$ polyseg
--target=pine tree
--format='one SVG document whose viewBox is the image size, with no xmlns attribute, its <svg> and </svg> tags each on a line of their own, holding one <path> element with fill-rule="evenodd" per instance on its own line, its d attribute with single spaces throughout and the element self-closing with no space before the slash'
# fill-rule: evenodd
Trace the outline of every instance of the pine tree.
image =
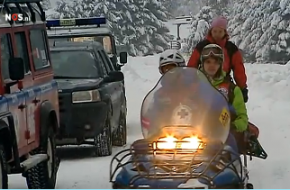
<svg viewBox="0 0 290 190">
<path fill-rule="evenodd" d="M 164 22 L 166 22 L 169 16 L 169 11 L 168 13 L 166 9 L 162 4 L 162 3 L 156 0 L 137 0 L 137 2 L 139 1 L 138 5 L 142 8 L 143 6 L 142 16 L 141 18 L 143 19 L 144 23 L 145 34 L 141 37 L 141 43 L 140 43 L 136 45 L 140 48 L 137 49 L 143 53 L 141 54 L 147 54 L 151 53 L 164 51 L 164 49 L 168 47 L 168 43 L 171 39 L 171 35 L 169 33 L 169 29 L 165 26 Z"/>
<path fill-rule="evenodd" d="M 252 1 L 250 0 L 236 0 L 233 6 L 235 7 L 230 15 L 230 17 L 228 25 L 228 31 L 230 34 L 231 41 L 235 43 L 235 44 L 239 46 L 243 39 L 243 36 L 241 35 L 242 31 L 242 25 L 245 21 L 247 17 L 246 17 L 244 13 L 249 10 L 249 1 Z"/>
<path fill-rule="evenodd" d="M 60 0 L 62 1 L 57 2 L 57 6 L 54 8 L 55 14 L 51 15 L 52 18 L 71 18 L 75 17 L 75 14 L 72 10 L 72 4 L 73 6 L 76 2 L 76 0 L 73 1 L 69 3 L 65 0 Z"/>
<path fill-rule="evenodd" d="M 264 1 L 261 7 L 262 11 L 267 13 L 262 21 L 263 25 L 263 35 L 259 40 L 257 44 L 260 44 L 257 48 L 257 53 L 256 58 L 260 61 L 267 62 L 280 63 L 285 63 L 289 60 L 290 50 L 290 29 L 289 25 L 290 15 L 290 8 L 289 6 L 290 0 L 272 1 L 266 0 L 268 1 Z"/>
<path fill-rule="evenodd" d="M 164 5 L 170 14 L 171 18 L 176 18 L 174 17 L 189 15 L 194 14 L 199 12 L 200 7 L 204 6 L 203 5 L 203 1 L 201 0 L 193 0 L 195 1 L 189 0 L 161 0 L 161 1 Z"/>
<path fill-rule="evenodd" d="M 228 17 L 230 13 L 230 6 L 229 6 L 232 1 L 228 0 L 207 0 L 206 2 L 205 0 L 206 6 L 208 6 L 212 7 L 212 11 L 214 15 L 214 17 L 219 16 L 223 16 Z"/>
<path fill-rule="evenodd" d="M 191 25 L 191 30 L 189 38 L 188 36 L 188 41 L 189 49 L 194 49 L 197 44 L 198 43 L 204 39 L 209 29 L 211 20 L 212 20 L 213 16 L 212 10 L 211 7 L 207 6 L 204 6 L 200 11 L 198 14 L 193 17 Z"/>
<path fill-rule="evenodd" d="M 240 35 L 242 36 L 243 40 L 239 43 L 239 48 L 243 50 L 244 55 L 244 59 L 247 61 L 256 61 L 256 48 L 257 42 L 263 33 L 261 25 L 261 20 L 263 16 L 264 12 L 260 10 L 261 3 L 258 1 L 248 1 L 246 5 L 247 9 L 244 8 L 243 15 L 244 20 L 241 24 L 241 28 Z"/>
<path fill-rule="evenodd" d="M 118 20 L 115 24 L 116 28 L 117 27 L 114 33 L 115 37 L 118 39 L 119 45 L 123 45 L 126 48 L 130 55 L 135 56 L 139 53 L 138 47 L 139 46 L 135 45 L 139 43 L 141 36 L 145 35 L 144 23 L 142 19 L 142 11 L 140 10 L 140 6 L 134 1 L 136 0 L 128 0 L 124 2 L 119 2 L 117 5 L 118 9 L 117 14 L 118 12 Z"/>
<path fill-rule="evenodd" d="M 51 5 L 51 4 L 50 0 L 45 0 L 41 1 L 42 8 L 45 10 L 43 11 L 45 11 L 52 8 Z"/>
<path fill-rule="evenodd" d="M 234 15 L 229 23 L 231 32 L 231 39 L 244 51 L 244 57 L 247 62 L 280 62 L 278 61 L 287 62 L 290 52 L 288 47 L 290 46 L 289 13 L 290 11 L 289 6 L 290 0 L 275 1 L 267 0 L 255 0 L 257 1 L 248 0 L 246 1 L 236 1 Z"/>
<path fill-rule="evenodd" d="M 133 56 L 140 55 L 162 51 L 166 48 L 171 36 L 168 29 L 165 26 L 163 22 L 166 22 L 169 14 L 161 3 L 156 0 L 149 0 L 145 1 L 141 0 L 126 0 L 122 1 L 116 0 L 86 0 L 82 1 L 78 0 L 71 1 L 69 5 L 63 0 L 58 5 L 56 10 L 61 18 L 84 17 L 88 17 L 105 16 L 107 19 L 108 25 L 115 37 L 117 44 L 125 46 L 129 54 Z"/>
</svg>

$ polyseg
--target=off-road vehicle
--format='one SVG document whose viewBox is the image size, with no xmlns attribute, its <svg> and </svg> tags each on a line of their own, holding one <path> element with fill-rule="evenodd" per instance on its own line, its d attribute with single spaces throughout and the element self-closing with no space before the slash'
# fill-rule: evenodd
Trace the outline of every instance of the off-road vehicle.
<svg viewBox="0 0 290 190">
<path fill-rule="evenodd" d="M 64 42 L 56 43 L 54 47 L 51 47 L 51 57 L 54 70 L 54 77 L 58 83 L 59 91 L 60 117 L 60 131 L 56 145 L 72 145 L 89 144 L 94 145 L 94 149 L 97 156 L 107 156 L 112 154 L 112 145 L 121 146 L 125 145 L 127 140 L 126 118 L 127 112 L 125 93 L 125 88 L 123 83 L 124 77 L 123 73 L 115 69 L 104 49 L 102 45 L 98 42 L 90 41 L 92 42 Z M 127 60 L 120 59 L 121 64 Z"/>
<path fill-rule="evenodd" d="M 1 75 L 0 84 L 0 183 L 0 189 L 8 189 L 8 175 L 22 173 L 26 179 L 28 188 L 35 189 L 50 189 L 55 188 L 58 166 L 58 160 L 56 156 L 56 149 L 55 138 L 59 127 L 58 120 L 59 117 L 57 83 L 53 78 L 53 72 L 50 60 L 50 55 L 46 31 L 45 18 L 45 14 L 40 4 L 40 0 L 0 0 L 1 11 L 0 18 L 0 41 L 1 45 L 0 54 L 0 71 Z M 19 20 L 14 16 L 11 20 L 7 19 L 7 15 L 12 15 L 18 14 L 30 19 Z"/>
<path fill-rule="evenodd" d="M 63 19 L 47 20 L 47 25 L 48 36 L 50 44 L 52 44 L 56 41 L 71 41 L 76 42 L 91 41 L 95 41 L 100 42 L 103 46 L 110 59 L 114 66 L 116 70 L 120 70 L 125 63 L 121 63 L 118 61 L 118 57 L 126 57 L 128 52 L 120 52 L 120 54 L 117 53 L 115 38 L 111 31 L 106 24 L 106 17 L 93 17 L 91 18 L 81 18 Z"/>
</svg>

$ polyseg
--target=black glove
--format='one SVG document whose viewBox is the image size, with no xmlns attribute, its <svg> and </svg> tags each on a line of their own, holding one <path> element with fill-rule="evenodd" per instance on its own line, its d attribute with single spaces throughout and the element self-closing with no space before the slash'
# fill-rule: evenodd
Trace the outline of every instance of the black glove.
<svg viewBox="0 0 290 190">
<path fill-rule="evenodd" d="M 244 97 L 244 102 L 247 103 L 248 99 L 248 90 L 249 89 L 245 88 L 243 90 L 242 88 L 243 99 Z"/>
</svg>

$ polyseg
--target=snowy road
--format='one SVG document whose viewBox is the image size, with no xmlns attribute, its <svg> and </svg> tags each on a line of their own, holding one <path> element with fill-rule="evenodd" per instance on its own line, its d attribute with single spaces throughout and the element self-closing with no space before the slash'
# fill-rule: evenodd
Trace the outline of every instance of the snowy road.
<svg viewBox="0 0 290 190">
<path fill-rule="evenodd" d="M 290 66 L 257 65 L 247 65 L 247 71 L 249 80 L 250 100 L 248 104 L 249 117 L 252 122 L 259 126 L 260 130 L 260 141 L 269 155 L 268 160 L 260 160 L 256 159 L 249 163 L 250 174 L 250 178 L 255 188 L 289 188 L 288 181 L 290 178 L 290 153 L 288 153 L 290 139 L 290 120 L 289 116 L 290 110 L 290 103 L 289 99 L 290 95 L 290 79 L 289 75 L 290 71 Z M 57 185 L 57 189 L 76 189 L 85 188 L 89 189 L 96 188 L 110 189 L 109 176 L 109 165 L 111 157 L 98 158 L 90 157 L 90 150 L 80 148 L 74 149 L 70 148 L 63 151 L 68 155 L 62 160 L 58 174 Z M 158 56 L 143 58 L 129 58 L 129 63 L 123 68 L 126 78 L 126 88 L 128 104 L 128 120 L 129 144 L 141 137 L 139 121 L 139 112 L 142 99 L 146 94 L 154 85 L 159 76 L 157 66 Z M 18 175 L 9 177 L 9 188 L 16 189 L 22 189 L 26 188 L 25 179 Z M 114 154 L 123 148 L 114 149 Z M 72 156 L 77 153 L 78 157 Z"/>
</svg>

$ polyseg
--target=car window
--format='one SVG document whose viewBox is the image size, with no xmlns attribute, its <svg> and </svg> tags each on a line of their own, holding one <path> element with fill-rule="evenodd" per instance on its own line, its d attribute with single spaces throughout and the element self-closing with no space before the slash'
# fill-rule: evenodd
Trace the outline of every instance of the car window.
<svg viewBox="0 0 290 190">
<path fill-rule="evenodd" d="M 50 66 L 49 60 L 48 57 L 47 46 L 43 30 L 31 30 L 30 33 L 30 39 L 31 47 L 33 54 L 33 58 L 34 66 L 35 70 L 39 70 Z"/>
<path fill-rule="evenodd" d="M 22 58 L 24 63 L 25 73 L 27 73 L 31 71 L 29 60 L 27 45 L 26 37 L 25 36 L 25 32 L 17 32 L 16 34 L 15 32 L 16 47 L 17 53 L 17 57 L 18 57 Z"/>
<path fill-rule="evenodd" d="M 97 51 L 96 57 L 100 66 L 100 68 L 101 68 L 103 73 L 105 74 L 103 75 L 107 75 L 108 73 L 108 72 L 107 68 L 106 68 L 104 63 L 101 57 Z"/>
<path fill-rule="evenodd" d="M 106 53 L 104 50 L 102 50 L 100 51 L 101 55 L 106 62 L 108 67 L 109 67 L 111 71 L 114 71 L 115 70 L 112 64 L 111 63 L 111 62 Z"/>
<path fill-rule="evenodd" d="M 97 53 L 98 53 L 99 57 L 102 61 L 103 65 L 105 66 L 107 73 L 110 73 L 112 71 L 108 65 L 106 61 L 101 54 L 99 50 Z"/>
<path fill-rule="evenodd" d="M 11 39 L 10 34 L 2 34 L 1 37 L 1 67 L 2 71 L 1 72 L 3 80 L 10 79 L 9 72 L 9 65 L 8 67 L 10 57 L 13 55 L 13 51 L 11 43 Z"/>
<path fill-rule="evenodd" d="M 55 77 L 72 78 L 96 78 L 100 77 L 100 72 L 98 66 L 97 68 L 96 60 L 94 56 L 91 52 L 85 51 L 51 51 L 51 59 L 52 65 L 54 72 Z"/>
</svg>

